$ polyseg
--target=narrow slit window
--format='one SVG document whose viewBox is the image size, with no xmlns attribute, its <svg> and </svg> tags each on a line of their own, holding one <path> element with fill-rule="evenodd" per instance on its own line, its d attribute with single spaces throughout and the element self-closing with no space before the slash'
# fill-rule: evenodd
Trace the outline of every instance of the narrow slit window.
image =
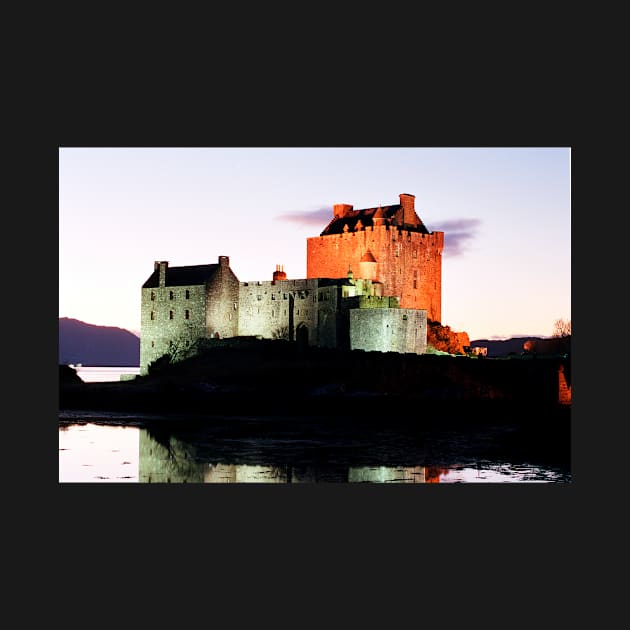
<svg viewBox="0 0 630 630">
<path fill-rule="evenodd" d="M 186 309 L 185 312 L 185 318 L 186 320 L 190 319 L 190 310 Z"/>
<path fill-rule="evenodd" d="M 172 311 L 169 311 L 169 319 L 171 319 L 171 321 L 174 317 L 174 311 L 170 310 Z"/>
</svg>

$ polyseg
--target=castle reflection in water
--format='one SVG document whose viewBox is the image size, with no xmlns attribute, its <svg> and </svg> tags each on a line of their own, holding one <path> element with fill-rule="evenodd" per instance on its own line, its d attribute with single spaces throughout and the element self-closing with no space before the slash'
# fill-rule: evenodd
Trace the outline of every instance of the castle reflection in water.
<svg viewBox="0 0 630 630">
<path fill-rule="evenodd" d="M 322 461 L 297 465 L 293 463 L 265 464 L 255 463 L 223 463 L 211 460 L 214 454 L 211 448 L 175 438 L 170 435 L 160 436 L 140 428 L 139 443 L 139 483 L 319 483 L 323 482 L 342 483 L 383 483 L 387 482 L 408 483 L 438 483 L 442 468 L 421 466 L 351 466 L 344 464 L 333 464 Z M 226 455 L 232 461 L 243 459 L 244 455 L 233 451 Z M 246 458 L 256 459 L 255 449 L 247 453 Z"/>
</svg>

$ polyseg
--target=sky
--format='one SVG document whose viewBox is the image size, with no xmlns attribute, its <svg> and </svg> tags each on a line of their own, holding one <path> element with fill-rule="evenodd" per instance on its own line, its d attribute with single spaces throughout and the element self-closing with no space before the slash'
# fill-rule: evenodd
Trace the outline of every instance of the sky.
<svg viewBox="0 0 630 630">
<path fill-rule="evenodd" d="M 437 147 L 302 147 L 59 147 L 59 316 L 77 319 L 90 324 L 119 327 L 140 334 L 141 286 L 153 271 L 154 260 L 168 260 L 170 267 L 216 263 L 219 256 L 229 256 L 231 268 L 241 281 L 270 280 L 277 265 L 283 265 L 288 278 L 306 278 L 306 238 L 319 235 L 333 216 L 333 204 L 352 204 L 355 210 L 399 203 L 399 193 L 415 194 L 415 211 L 429 230 L 445 232 L 442 268 L 442 324 L 469 335 L 470 340 L 552 335 L 556 319 L 571 320 L 571 151 L 569 147 Z"/>
</svg>

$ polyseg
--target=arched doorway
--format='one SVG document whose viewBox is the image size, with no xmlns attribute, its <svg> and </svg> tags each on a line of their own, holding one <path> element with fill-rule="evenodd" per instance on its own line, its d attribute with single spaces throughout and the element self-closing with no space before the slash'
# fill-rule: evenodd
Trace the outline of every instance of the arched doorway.
<svg viewBox="0 0 630 630">
<path fill-rule="evenodd" d="M 306 348 L 308 345 L 308 328 L 304 323 L 300 323 L 297 327 L 296 332 L 296 341 L 299 348 Z"/>
</svg>

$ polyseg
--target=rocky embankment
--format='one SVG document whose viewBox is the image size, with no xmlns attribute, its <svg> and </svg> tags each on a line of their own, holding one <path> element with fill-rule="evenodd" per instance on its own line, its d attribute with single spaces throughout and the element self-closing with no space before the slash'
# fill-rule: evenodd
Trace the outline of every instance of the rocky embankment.
<svg viewBox="0 0 630 630">
<path fill-rule="evenodd" d="M 451 418 L 494 417 L 510 416 L 531 420 L 569 414 L 569 405 L 559 405 L 559 371 L 570 385 L 570 360 L 559 358 L 512 359 L 506 360 L 334 350 L 315 348 L 301 349 L 287 342 L 258 340 L 248 344 L 217 347 L 180 363 L 155 366 L 148 375 L 117 383 L 84 383 L 71 377 L 68 366 L 60 366 L 60 410 L 97 410 L 136 413 L 193 413 L 228 416 L 249 415 L 277 417 L 350 414 L 395 419 L 403 416 L 435 419 L 448 414 Z"/>
</svg>

